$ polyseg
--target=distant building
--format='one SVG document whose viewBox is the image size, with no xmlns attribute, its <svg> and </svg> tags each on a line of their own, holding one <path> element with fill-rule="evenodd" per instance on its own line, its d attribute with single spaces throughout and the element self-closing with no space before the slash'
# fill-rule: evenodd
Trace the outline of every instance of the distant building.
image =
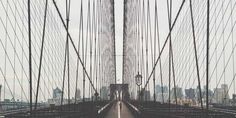
<svg viewBox="0 0 236 118">
<path fill-rule="evenodd" d="M 205 102 L 206 102 L 206 87 L 205 85 L 203 89 L 201 89 L 202 97 L 202 101 Z M 199 86 L 197 86 L 196 91 L 196 98 L 198 99 L 196 99 L 199 103 L 200 101 L 200 95 Z M 210 98 L 213 98 L 213 91 L 209 89 L 208 90 L 208 96 L 210 101 L 208 102 L 212 103 L 212 99 Z"/>
<path fill-rule="evenodd" d="M 185 89 L 185 95 L 187 96 L 184 96 L 188 99 L 194 100 L 196 97 L 195 93 L 195 89 L 189 88 L 190 89 Z"/>
<path fill-rule="evenodd" d="M 225 103 L 228 103 L 229 99 L 229 97 L 228 90 L 229 92 L 228 85 L 226 84 L 222 84 L 221 87 L 223 90 L 223 95 L 224 93 L 223 100 L 224 98 L 223 102 Z"/>
<path fill-rule="evenodd" d="M 155 87 L 155 91 L 157 95 L 158 94 L 162 93 L 162 87 L 160 85 L 156 85 Z"/>
<path fill-rule="evenodd" d="M 62 94 L 62 90 L 57 87 L 57 88 L 53 90 L 53 98 L 56 99 L 61 99 Z"/>
<path fill-rule="evenodd" d="M 169 94 L 168 87 L 166 86 L 161 87 L 160 85 L 156 85 L 156 101 L 163 102 L 163 99 L 165 103 L 166 101 L 167 103 L 169 95 L 168 92 Z M 163 97 L 162 94 L 162 89 L 163 91 Z"/>
<path fill-rule="evenodd" d="M 101 89 L 101 99 L 104 100 L 108 100 L 109 98 L 109 91 L 108 87 L 103 86 Z"/>
<path fill-rule="evenodd" d="M 150 91 L 149 90 L 145 90 L 143 94 L 143 98 L 145 98 L 142 100 L 146 101 L 150 101 L 151 99 Z"/>
<path fill-rule="evenodd" d="M 81 100 L 81 93 L 80 89 L 77 89 L 75 94 L 76 98 L 76 100 Z"/>
<path fill-rule="evenodd" d="M 232 97 L 232 105 L 235 106 L 236 104 L 236 94 L 233 94 Z"/>
<path fill-rule="evenodd" d="M 223 90 L 220 88 L 215 88 L 214 91 L 215 91 L 213 103 L 215 103 L 222 104 L 223 100 L 222 102 L 223 94 Z"/>
<path fill-rule="evenodd" d="M 156 100 L 159 102 L 163 102 L 164 99 L 164 102 L 168 102 L 169 96 L 169 94 L 167 93 L 163 93 L 163 97 L 162 94 L 162 93 L 156 95 Z"/>
<path fill-rule="evenodd" d="M 222 83 L 221 88 L 216 88 L 214 89 L 215 93 L 213 97 L 213 101 L 211 102 L 215 103 L 220 104 L 226 104 L 224 105 L 229 104 L 229 98 L 228 89 L 228 85 L 224 84 L 223 85 Z"/>
<path fill-rule="evenodd" d="M 168 93 L 169 91 L 168 87 L 167 86 L 163 86 L 163 93 Z"/>
<path fill-rule="evenodd" d="M 176 95 L 177 99 L 182 99 L 183 97 L 183 93 L 182 88 L 178 87 L 174 88 L 172 88 L 171 92 L 172 96 L 172 100 L 175 99 L 175 92 L 176 90 Z"/>
<path fill-rule="evenodd" d="M 52 99 L 48 99 L 48 104 L 52 104 L 59 105 L 61 104 L 62 92 L 62 90 L 57 87 L 56 89 L 53 89 L 53 98 Z M 64 99 L 63 102 L 64 103 L 66 102 L 64 102 L 65 100 L 67 103 L 68 99 L 67 101 Z"/>
</svg>

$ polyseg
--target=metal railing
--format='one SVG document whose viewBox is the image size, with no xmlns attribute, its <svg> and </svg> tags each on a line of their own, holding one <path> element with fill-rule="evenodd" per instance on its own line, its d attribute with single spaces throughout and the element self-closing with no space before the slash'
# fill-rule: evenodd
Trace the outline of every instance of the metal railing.
<svg viewBox="0 0 236 118">
<path fill-rule="evenodd" d="M 32 113 L 27 109 L 28 110 L 23 110 L 12 112 L 10 112 L 4 115 L 7 118 L 16 118 L 14 117 L 21 118 L 25 118 L 29 117 L 38 118 L 49 118 L 47 117 L 54 118 L 75 118 L 73 117 L 80 118 L 102 118 L 113 104 L 113 102 L 107 101 L 101 101 L 93 102 L 95 101 L 91 101 L 87 102 L 82 102 L 75 104 L 70 104 L 58 106 L 51 105 L 50 107 L 38 109 L 33 111 Z"/>
<path fill-rule="evenodd" d="M 137 118 L 156 118 L 157 116 L 163 118 L 206 118 L 206 110 L 205 109 L 203 110 L 200 108 L 188 106 L 171 104 L 162 104 L 158 102 L 149 101 L 145 102 L 133 101 L 126 102 L 126 103 L 128 107 L 132 112 L 132 113 L 136 115 Z M 214 109 L 210 109 L 208 112 L 208 116 L 207 118 L 235 118 L 235 112 L 231 112 L 234 110 L 227 110 L 223 109 L 215 108 Z"/>
</svg>

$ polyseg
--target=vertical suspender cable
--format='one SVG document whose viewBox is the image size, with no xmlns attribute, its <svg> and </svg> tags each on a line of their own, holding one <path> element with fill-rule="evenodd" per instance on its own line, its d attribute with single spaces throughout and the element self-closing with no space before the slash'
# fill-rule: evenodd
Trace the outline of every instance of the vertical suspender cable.
<svg viewBox="0 0 236 118">
<path fill-rule="evenodd" d="M 103 31 L 103 27 L 100 26 L 101 29 L 99 35 L 100 33 L 98 40 L 97 44 L 98 42 L 98 58 L 97 59 L 98 63 L 97 61 L 98 67 L 97 65 L 98 69 L 96 69 L 96 74 L 98 78 L 99 83 L 98 84 L 99 93 L 101 96 L 101 85 L 102 81 L 101 76 L 101 43 L 100 45 L 101 41 L 102 37 L 101 38 L 102 35 L 101 34 Z M 102 20 L 101 22 L 103 22 Z"/>
<path fill-rule="evenodd" d="M 21 69 L 21 85 L 24 86 L 23 82 L 24 70 L 23 71 L 24 67 L 22 66 Z M 24 49 L 22 48 L 21 51 L 22 52 L 21 55 L 22 64 L 23 66 L 24 64 L 24 51 L 23 53 Z M 25 18 L 23 17 L 20 18 L 24 19 L 22 21 L 21 31 L 24 32 L 24 25 L 26 24 L 23 23 Z M 20 100 L 23 101 L 23 92 L 22 91 L 24 91 L 22 86 L 21 90 Z M 24 39 L 24 33 L 22 33 L 22 41 L 21 39 L 22 45 L 21 43 L 22 47 L 23 47 L 24 47 L 24 41 L 23 43 Z M 25 6 L 23 4 L 25 3 L 23 2 L 22 6 L 20 7 Z M 21 102 L 21 108 L 23 104 Z M 4 82 L 5 84 L 5 81 Z"/>
<path fill-rule="evenodd" d="M 151 59 L 151 63 L 153 68 L 155 62 L 154 61 L 153 49 L 154 45 L 152 39 L 153 41 L 152 34 L 152 30 L 151 32 L 152 29 L 150 11 L 150 3 L 148 0 L 147 15 L 147 36 L 149 35 L 150 43 L 150 51 L 151 49 L 150 53 L 151 57 L 150 56 Z M 155 79 L 155 72 L 156 72 L 154 68 L 154 71 L 153 80 Z M 154 80 L 153 83 L 154 88 L 153 86 L 154 89 L 155 87 L 155 85 Z M 149 91 L 150 91 L 150 87 L 148 86 Z M 149 41 L 147 37 L 147 41 L 148 42 Z M 148 72 L 147 74 L 147 79 L 148 77 Z M 149 28 L 150 31 L 148 31 Z"/>
<path fill-rule="evenodd" d="M 194 21 L 193 17 L 192 4 L 192 0 L 190 0 L 190 8 L 191 18 L 192 24 L 191 22 L 192 26 L 193 38 L 194 47 L 195 55 L 196 67 L 197 71 L 198 85 L 200 97 L 201 108 L 203 109 L 202 97 L 201 86 L 200 78 L 199 67 L 197 53 L 196 41 L 195 32 Z"/>
<path fill-rule="evenodd" d="M 169 43 L 169 71 L 168 72 L 169 72 L 169 85 L 168 85 L 169 86 L 169 101 L 168 102 L 169 102 L 169 112 L 170 112 L 170 103 L 171 103 L 171 72 L 170 71 L 171 71 L 171 59 L 170 59 L 171 57 L 170 57 L 171 55 L 170 55 L 170 43 Z M 170 13 L 169 12 L 170 10 L 169 10 L 169 0 L 167 0 L 167 10 L 168 10 L 168 23 L 170 27 L 170 18 L 169 17 L 170 17 Z M 171 33 L 170 33 L 169 40 L 170 40 L 171 37 Z M 175 87 L 174 89 L 176 89 Z M 170 42 L 170 41 L 169 41 Z"/>
<path fill-rule="evenodd" d="M 90 0 L 88 0 L 88 6 L 87 19 L 87 23 L 86 30 L 87 28 L 86 35 L 85 39 L 86 39 L 85 46 L 84 59 L 84 63 L 86 67 L 87 59 L 87 49 L 88 39 L 89 41 L 88 37 L 91 38 L 91 36 L 88 36 L 91 34 L 87 34 L 91 32 L 90 18 Z"/>
<path fill-rule="evenodd" d="M 96 22 L 98 24 L 94 25 L 96 26 L 95 31 L 95 36 L 94 41 L 95 39 L 94 52 L 94 56 L 95 54 L 94 59 L 94 75 L 96 86 L 95 84 L 96 89 L 98 89 L 97 74 L 97 57 L 98 59 L 97 54 L 98 54 L 97 45 L 97 40 L 99 37 L 99 32 L 100 18 L 101 17 L 100 14 L 100 2 L 101 2 L 100 0 L 97 4 L 97 5 L 96 9 L 97 7 Z M 95 96 L 95 100 L 97 100 L 97 96 Z"/>
<path fill-rule="evenodd" d="M 95 74 L 96 78 L 95 79 L 96 85 L 96 89 L 98 89 L 98 78 L 97 75 L 98 77 L 97 72 L 98 65 L 97 67 L 98 61 L 97 62 L 98 58 L 98 49 L 97 51 L 98 45 L 98 41 L 97 41 L 100 37 L 100 26 L 101 22 L 100 24 L 101 20 L 101 15 L 100 17 L 101 13 L 100 15 L 101 11 L 101 0 L 99 0 L 98 5 L 98 11 L 97 15 L 98 19 L 97 18 L 98 22 L 97 20 L 98 23 L 97 28 L 97 37 L 95 39 L 95 57 L 94 61 L 95 65 L 94 63 L 95 67 L 94 66 L 95 71 Z M 97 101 L 97 96 L 95 96 L 95 100 Z"/>
<path fill-rule="evenodd" d="M 208 117 L 209 103 L 208 99 L 209 100 L 208 96 L 209 97 L 208 95 L 209 93 L 209 82 L 208 84 L 209 80 L 209 34 L 210 36 L 209 31 L 209 22 L 210 8 L 210 0 L 207 0 L 207 37 L 206 41 L 207 39 L 206 44 L 207 44 L 206 47 L 207 54 L 206 59 L 206 117 Z"/>
<path fill-rule="evenodd" d="M 215 54 L 215 60 L 216 64 L 215 67 L 215 71 L 216 79 L 215 80 L 217 86 L 218 80 L 218 64 L 217 60 L 218 60 L 217 52 L 216 53 L 218 46 L 217 43 L 217 38 L 215 38 L 215 47 L 214 52 L 216 52 Z M 214 24 L 215 34 L 214 32 L 214 37 L 216 37 L 217 33 L 217 23 L 216 25 L 217 21 L 217 16 L 215 12 L 217 9 L 217 7 L 216 2 L 214 6 L 215 6 L 214 16 L 215 16 Z M 218 100 L 218 96 L 216 96 L 216 100 Z"/>
<path fill-rule="evenodd" d="M 158 18 L 157 3 L 157 2 L 156 0 L 155 7 L 155 17 L 156 15 L 155 22 L 156 23 L 155 27 L 157 27 L 157 37 L 156 38 L 154 38 L 155 41 L 156 39 L 157 38 L 158 42 L 158 52 L 160 56 L 160 49 L 161 51 L 160 46 L 160 39 L 159 35 L 160 37 L 159 32 L 159 25 L 158 21 L 159 23 Z M 160 69 L 160 73 L 161 85 L 161 89 L 162 99 L 162 103 L 164 103 L 164 96 L 163 92 L 164 94 L 163 83 L 163 79 L 162 68 L 162 64 L 161 59 L 160 57 L 159 65 Z M 156 61 L 156 56 L 155 59 Z"/>
<path fill-rule="evenodd" d="M 93 9 L 93 16 L 94 16 L 93 20 L 93 24 L 94 28 L 93 30 L 94 38 L 93 36 L 94 43 L 94 47 L 93 45 L 94 49 L 94 58 L 93 61 L 94 59 L 93 63 L 94 61 L 93 66 L 93 82 L 94 84 L 96 79 L 95 78 L 95 70 L 96 64 L 95 66 L 96 52 L 96 45 L 95 41 L 96 43 L 97 34 L 98 20 L 98 10 L 99 12 L 98 7 L 98 2 L 97 2 L 96 6 L 94 2 Z M 95 92 L 91 90 L 91 95 L 95 94 L 93 93 Z M 95 0 L 94 1 L 95 3 Z"/>
<path fill-rule="evenodd" d="M 37 109 L 38 96 L 39 92 L 40 81 L 41 73 L 42 62 L 43 54 L 44 44 L 45 36 L 46 22 L 47 14 L 48 0 L 46 0 L 45 6 L 44 17 L 43 29 L 42 40 L 41 48 L 40 57 L 39 67 L 38 78 L 37 85 L 36 96 L 35 105 L 35 109 Z"/>
<path fill-rule="evenodd" d="M 150 3 L 148 0 L 147 13 L 147 36 L 149 36 L 150 42 L 150 48 L 151 52 L 150 50 L 151 58 L 151 62 L 153 68 L 155 62 L 154 62 L 153 47 L 155 44 L 153 44 L 152 31 L 151 32 L 152 28 L 151 22 L 150 11 Z M 154 69 L 153 78 L 153 87 L 155 92 L 155 82 L 154 84 L 155 80 L 155 74 L 156 70 L 155 72 L 156 69 Z M 153 97 L 155 97 L 155 93 L 153 93 Z M 149 41 L 147 37 L 147 43 Z M 148 86 L 149 91 L 150 89 L 150 87 Z M 155 99 L 153 99 L 154 101 L 155 103 Z M 147 76 L 148 78 L 148 73 Z M 147 44 L 148 46 L 148 43 Z"/>
<path fill-rule="evenodd" d="M 224 13 L 224 2 L 226 1 L 222 1 L 221 7 L 222 19 L 222 36 L 223 40 L 222 38 L 223 42 L 223 50 L 222 48 L 223 54 L 223 66 L 224 68 L 226 64 L 225 63 L 225 34 L 224 36 L 225 29 L 224 16 L 225 16 Z M 224 71 L 223 74 L 223 80 L 225 82 L 223 82 L 225 86 L 226 82 L 225 84 L 226 80 L 225 81 L 226 78 L 225 73 L 225 69 L 222 71 Z M 224 87 L 223 94 L 226 95 L 226 91 L 227 91 Z M 223 105 L 226 101 L 225 100 L 227 99 L 223 98 Z"/>
<path fill-rule="evenodd" d="M 146 35 L 146 16 L 145 18 L 146 14 L 145 9 L 146 9 L 144 0 L 143 1 L 142 5 L 141 3 L 142 7 L 141 12 L 142 12 L 141 17 L 142 18 L 141 27 L 142 28 L 141 31 L 142 35 L 141 33 L 142 37 L 141 35 L 142 41 L 142 66 L 143 70 L 142 68 L 143 82 L 141 83 L 145 83 L 147 78 L 146 79 L 146 74 L 147 64 L 146 66 L 145 62 L 147 58 L 145 55 L 146 51 L 147 53 L 147 48 L 145 47 L 147 47 L 145 43 L 147 43 L 146 38 L 147 38 Z M 144 101 L 145 99 L 146 93 L 145 95 L 144 90 L 141 94 L 142 95 L 141 97 Z"/>
<path fill-rule="evenodd" d="M 169 74 L 169 111 L 170 113 L 170 109 L 171 97 L 171 33 L 170 31 L 169 41 L 169 72 L 168 70 Z M 170 30 L 171 24 L 171 20 L 170 16 L 171 18 L 171 13 L 169 12 L 173 11 L 169 9 L 171 9 L 171 2 L 172 4 L 171 0 L 169 5 L 169 0 L 167 0 L 167 4 L 168 18 L 169 30 Z M 174 92 L 176 89 L 177 88 L 174 88 Z"/>
<path fill-rule="evenodd" d="M 157 19 L 156 21 L 157 17 L 157 1 L 155 0 L 155 14 L 154 18 L 155 16 L 154 20 L 155 19 L 154 23 L 155 21 L 154 30 L 154 59 L 153 62 L 156 58 L 156 34 L 157 30 L 156 32 L 157 23 Z M 154 102 L 156 102 L 156 90 L 154 89 L 156 89 L 155 85 L 156 81 L 155 77 L 156 73 L 155 75 L 156 71 L 156 70 L 155 68 L 153 75 L 153 92 L 154 90 L 153 95 Z M 155 63 L 154 61 L 153 63 Z"/>
<path fill-rule="evenodd" d="M 28 0 L 28 32 L 29 46 L 29 84 L 30 98 L 30 116 L 32 112 L 32 57 L 31 54 L 32 56 L 31 51 L 31 16 L 30 11 L 31 13 L 30 8 L 30 0 Z"/>
<path fill-rule="evenodd" d="M 92 34 L 91 33 L 90 42 L 90 76 L 92 79 L 92 57 L 93 51 L 92 53 L 93 46 L 92 48 L 93 44 L 93 40 L 94 34 L 93 36 L 94 32 L 93 34 L 94 29 L 93 28 L 94 28 L 94 24 L 93 20 L 94 16 L 94 6 L 95 8 L 94 4 L 94 0 L 93 1 L 92 13 L 93 12 L 92 16 L 93 14 L 92 21 L 90 19 L 90 22 L 92 22 L 92 27 L 90 30 Z M 89 84 L 89 97 L 91 97 L 91 87 Z"/>
<path fill-rule="evenodd" d="M 15 87 L 16 89 L 15 85 L 16 86 L 15 82 L 16 84 L 15 80 L 16 82 L 16 51 L 14 51 L 14 62 L 13 63 L 14 67 L 14 71 L 13 84 L 13 99 L 15 102 L 15 94 L 16 96 L 15 92 Z M 16 26 L 17 22 L 16 15 L 16 11 L 17 7 L 15 3 L 14 6 L 14 10 L 15 8 L 14 13 L 14 22 L 15 20 L 14 27 L 14 48 L 16 48 L 16 39 L 17 33 Z M 15 104 L 14 103 L 13 108 L 15 108 Z"/>
<path fill-rule="evenodd" d="M 146 24 L 145 29 L 145 37 L 146 35 L 145 39 L 146 47 L 145 46 L 146 52 L 146 79 L 145 79 L 147 82 L 148 74 L 148 58 L 149 60 L 148 55 L 148 37 L 149 39 L 148 34 L 149 30 L 148 29 L 148 13 L 146 15 L 146 22 L 145 26 Z M 147 101 L 147 95 L 145 92 L 145 101 Z M 147 88 L 148 91 L 149 86 L 149 82 Z M 147 11 L 145 12 L 148 12 L 148 5 L 147 6 Z M 149 0 L 147 2 L 147 5 L 149 1 Z M 145 18 L 145 15 L 144 16 Z"/>
<path fill-rule="evenodd" d="M 234 76 L 232 76 L 234 79 L 235 69 L 235 62 L 234 58 L 235 60 L 234 54 L 235 54 L 234 50 L 233 46 L 234 48 L 234 34 L 233 20 L 233 16 L 232 12 L 233 8 L 232 9 L 233 5 L 232 0 L 230 4 L 231 10 L 231 21 L 232 31 L 233 33 L 231 34 L 232 36 L 232 51 L 233 55 L 232 60 L 233 70 L 233 74 L 232 75 Z M 235 95 L 235 78 L 233 81 L 233 92 Z"/>
<path fill-rule="evenodd" d="M 161 49 L 160 54 L 156 60 L 153 68 L 145 84 L 144 83 L 144 88 L 141 90 L 144 91 L 147 86 L 147 84 L 148 84 L 153 73 L 155 68 L 156 68 L 157 64 L 158 63 L 162 53 L 163 53 L 164 50 L 169 38 L 170 34 L 170 31 L 167 36 Z M 171 32 L 174 27 L 177 21 L 183 7 L 185 2 L 185 0 L 182 0 L 181 6 L 180 7 L 175 18 L 173 23 L 171 27 Z"/>
<path fill-rule="evenodd" d="M 8 26 L 8 9 L 9 1 L 7 0 L 6 3 L 7 1 L 6 6 L 6 15 L 5 13 L 6 17 L 6 23 L 5 21 L 6 25 L 5 38 L 5 49 L 7 50 L 7 44 L 8 36 L 7 37 L 8 33 L 8 30 L 7 32 Z M 6 74 L 7 66 L 7 51 L 6 51 L 5 50 L 4 64 L 4 76 L 6 76 L 7 72 Z M 4 91 L 3 95 L 4 93 L 3 98 L 6 99 L 6 86 L 7 84 L 6 83 L 8 82 L 4 81 Z"/>
<path fill-rule="evenodd" d="M 77 50 L 77 49 L 73 40 L 69 32 L 67 31 L 70 41 L 75 52 L 77 56 L 77 57 L 79 60 L 82 66 L 83 70 L 84 70 L 87 77 L 89 81 L 89 82 L 92 86 L 95 92 L 97 92 L 97 90 L 95 88 L 93 83 L 92 82 L 90 77 L 89 76 L 87 71 L 86 70 L 84 63 L 83 63 L 78 51 Z M 62 17 L 62 16 L 56 3 L 55 0 L 53 0 L 54 7 L 55 7 L 58 14 L 62 23 L 64 28 L 66 29 L 66 24 Z"/>
<path fill-rule="evenodd" d="M 171 96 L 170 95 L 171 78 L 171 67 L 172 69 L 173 76 L 174 92 L 175 102 L 176 106 L 178 101 L 177 100 L 176 88 L 177 90 L 175 79 L 174 63 L 173 56 L 172 42 L 171 38 L 171 34 L 172 30 L 171 32 L 172 18 L 172 1 L 170 0 L 170 5 L 168 1 L 168 0 L 167 1 L 168 16 L 169 22 L 169 28 L 170 32 L 169 43 L 169 100 Z"/>
<path fill-rule="evenodd" d="M 63 105 L 64 93 L 65 79 L 66 63 L 67 61 L 67 45 L 68 41 L 66 41 L 65 49 L 64 58 L 64 62 L 63 71 L 63 75 L 62 88 L 61 101 L 61 105 Z"/>
<path fill-rule="evenodd" d="M 67 43 L 67 66 L 68 76 L 67 74 L 68 78 L 68 104 L 70 104 L 70 64 L 69 61 L 70 63 L 69 58 L 70 55 L 69 52 L 70 47 L 69 49 L 69 43 Z M 67 31 L 66 42 L 70 41 L 69 40 L 69 24 L 70 10 L 70 2 L 71 4 L 70 0 L 66 0 L 66 24 L 67 28 L 66 29 Z"/>
<path fill-rule="evenodd" d="M 84 31 L 83 25 L 84 21 L 83 23 L 83 0 L 81 0 L 81 10 L 82 16 L 81 21 L 82 19 L 81 24 L 82 22 L 81 27 L 81 37 L 82 39 L 81 38 L 82 42 L 82 61 L 84 64 L 84 33 L 83 29 Z M 83 102 L 85 102 L 85 73 L 83 69 Z"/>
<path fill-rule="evenodd" d="M 100 14 L 101 18 L 100 16 L 100 21 L 99 21 L 100 23 L 98 27 L 98 31 L 97 46 L 97 56 L 96 65 L 97 63 L 96 68 L 96 78 L 97 88 L 99 91 L 100 92 L 96 95 L 101 94 L 101 83 L 102 79 L 101 78 L 101 74 L 103 74 L 101 71 L 101 65 L 100 60 L 101 62 L 100 57 L 101 59 L 101 55 L 100 51 L 101 53 L 100 44 L 102 42 L 100 42 L 103 37 L 101 36 L 103 35 L 101 35 L 104 30 L 102 26 L 103 22 L 104 22 L 103 19 L 104 15 L 103 17 L 102 14 L 103 2 L 100 0 L 99 2 L 100 6 L 99 7 Z"/>
<path fill-rule="evenodd" d="M 77 51 L 79 52 L 80 50 L 80 46 L 81 36 L 81 32 L 82 28 L 81 28 L 83 21 L 82 23 L 83 19 L 82 21 L 83 15 L 83 14 L 82 10 L 83 12 L 82 7 L 83 9 L 82 4 L 82 0 L 81 2 L 80 17 L 79 23 L 80 21 L 79 26 L 79 37 L 78 41 L 79 39 L 78 43 L 78 47 Z M 78 74 L 79 68 L 79 59 L 77 59 L 76 70 L 76 91 L 78 87 L 78 81 L 79 77 L 78 79 L 79 74 L 78 76 L 79 72 Z M 75 90 L 75 105 L 77 103 L 77 99 L 76 92 Z"/>
</svg>

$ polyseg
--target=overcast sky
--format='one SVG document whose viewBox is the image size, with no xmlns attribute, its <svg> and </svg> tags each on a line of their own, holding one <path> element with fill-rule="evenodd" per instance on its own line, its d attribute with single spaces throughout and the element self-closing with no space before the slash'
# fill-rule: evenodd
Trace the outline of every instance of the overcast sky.
<svg viewBox="0 0 236 118">
<path fill-rule="evenodd" d="M 5 98 L 11 98 L 13 93 L 18 99 L 23 98 L 28 98 L 28 55 L 27 4 L 27 0 L 1 0 L 0 5 L 0 77 L 0 81 L 3 86 Z M 210 39 L 211 43 L 210 52 L 211 61 L 210 66 L 210 75 L 212 79 L 210 83 L 210 88 L 220 87 L 224 82 L 230 86 L 230 95 L 235 91 L 234 85 L 235 69 L 235 58 L 231 55 L 235 55 L 235 45 L 234 36 L 235 32 L 234 28 L 236 19 L 235 7 L 236 1 L 232 0 L 227 0 L 223 1 L 211 0 L 211 21 L 210 26 L 211 30 Z M 43 64 L 42 78 L 46 78 L 42 82 L 40 96 L 43 101 L 48 98 L 42 98 L 48 94 L 52 95 L 52 89 L 62 85 L 62 72 L 64 60 L 65 36 L 66 33 L 64 29 L 53 4 L 51 0 L 49 0 L 48 15 L 46 34 L 45 53 Z M 196 75 L 196 69 L 194 57 L 189 7 L 189 1 L 187 0 L 173 30 L 173 40 L 174 60 L 176 72 L 177 85 L 186 88 L 196 88 L 197 84 Z M 206 52 L 205 46 L 206 32 L 206 2 L 203 0 L 193 0 L 193 8 L 196 31 L 196 36 L 200 69 L 201 83 L 205 86 L 205 56 Z M 36 82 L 39 59 L 42 32 L 44 9 L 44 5 L 45 1 L 41 0 L 32 0 L 32 22 L 33 56 L 33 67 L 34 87 L 36 87 Z M 116 66 L 117 82 L 121 82 L 122 78 L 123 54 L 123 23 L 124 9 L 123 0 L 115 0 L 115 14 Z M 69 30 L 75 44 L 78 44 L 80 13 L 80 4 L 81 0 L 71 0 L 71 5 L 70 26 Z M 159 27 L 160 35 L 160 45 L 162 46 L 169 32 L 167 16 L 167 7 L 166 0 L 157 0 L 158 6 Z M 163 79 L 164 85 L 168 85 L 168 45 L 163 54 L 162 58 L 163 74 Z M 76 74 L 76 55 L 72 48 L 70 48 L 71 74 L 71 78 L 75 78 Z M 176 15 L 182 0 L 173 0 L 172 19 L 174 19 Z M 154 29 L 154 0 L 150 0 L 151 27 Z M 65 18 L 65 0 L 56 0 L 63 17 Z M 87 0 L 83 0 L 84 27 L 86 27 L 87 11 Z M 160 75 L 158 67 L 156 73 L 157 79 L 156 84 L 160 84 Z M 152 64 L 149 62 L 149 72 L 145 75 L 149 75 L 152 69 Z M 80 66 L 79 71 L 79 78 L 82 79 L 82 69 Z M 75 86 L 75 80 L 71 79 L 71 86 Z M 80 82 L 77 88 L 82 89 L 82 82 Z M 89 64 L 89 54 L 87 54 L 87 65 Z M 148 56 L 151 62 L 151 53 Z M 86 87 L 90 84 L 86 81 Z M 76 91 L 72 90 L 71 94 Z M 88 66 L 87 70 L 91 69 Z M 152 80 L 149 84 L 152 85 Z M 153 92 L 152 86 L 150 89 Z M 150 32 L 153 34 L 153 30 Z"/>
</svg>

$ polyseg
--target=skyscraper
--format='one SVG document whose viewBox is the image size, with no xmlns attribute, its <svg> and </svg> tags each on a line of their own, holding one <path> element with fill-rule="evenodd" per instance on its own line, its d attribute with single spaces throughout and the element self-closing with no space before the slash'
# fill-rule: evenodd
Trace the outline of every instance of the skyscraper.
<svg viewBox="0 0 236 118">
<path fill-rule="evenodd" d="M 55 89 L 53 89 L 53 99 L 61 99 L 62 93 L 62 92 L 58 87 Z"/>
</svg>

